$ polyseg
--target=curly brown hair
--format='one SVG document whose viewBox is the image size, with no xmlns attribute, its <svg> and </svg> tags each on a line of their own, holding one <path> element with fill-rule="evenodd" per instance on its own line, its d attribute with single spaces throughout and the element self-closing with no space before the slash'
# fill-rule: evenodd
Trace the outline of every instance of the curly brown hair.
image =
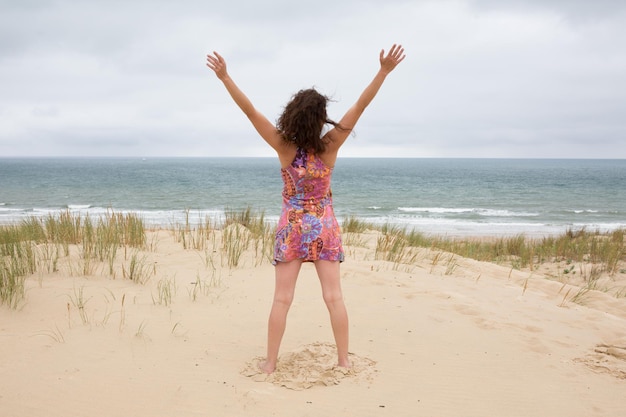
<svg viewBox="0 0 626 417">
<path fill-rule="evenodd" d="M 321 137 L 322 128 L 325 123 L 331 124 L 336 127 L 340 127 L 338 123 L 328 119 L 326 109 L 329 98 L 321 94 L 313 88 L 298 91 L 286 105 L 283 112 L 279 118 L 276 125 L 284 140 L 304 149 L 310 150 L 317 154 L 324 152 L 327 144 Z"/>
</svg>

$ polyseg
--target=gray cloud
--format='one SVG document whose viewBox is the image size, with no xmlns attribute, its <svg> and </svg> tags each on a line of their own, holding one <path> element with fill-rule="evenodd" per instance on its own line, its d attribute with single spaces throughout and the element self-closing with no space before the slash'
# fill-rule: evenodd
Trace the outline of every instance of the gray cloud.
<svg viewBox="0 0 626 417">
<path fill-rule="evenodd" d="M 216 48 L 226 56 L 231 74 L 260 110 L 273 121 L 290 95 L 301 88 L 315 86 L 335 99 L 328 112 L 337 120 L 351 104 L 376 72 L 378 51 L 397 41 L 406 45 L 408 57 L 389 78 L 342 153 L 349 156 L 596 157 L 626 157 L 624 144 L 626 103 L 626 16 L 622 2 L 479 0 L 362 2 L 321 0 L 310 7 L 288 0 L 223 2 L 107 1 L 0 1 L 0 156 L 57 155 L 268 155 L 272 155 L 208 69 L 204 68 L 204 54 Z"/>
<path fill-rule="evenodd" d="M 591 20 L 611 18 L 626 12 L 626 4 L 620 0 L 596 0 L 592 1 L 586 0 L 470 0 L 470 4 L 479 10 L 494 10 L 519 12 L 538 11 L 548 11 L 565 17 L 575 22 L 588 22 Z"/>
</svg>

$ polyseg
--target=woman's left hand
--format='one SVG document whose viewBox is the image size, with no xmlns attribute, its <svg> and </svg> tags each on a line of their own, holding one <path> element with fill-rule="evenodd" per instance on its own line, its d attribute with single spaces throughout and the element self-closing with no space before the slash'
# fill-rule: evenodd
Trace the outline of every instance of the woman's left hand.
<svg viewBox="0 0 626 417">
<path fill-rule="evenodd" d="M 398 45 L 394 44 L 391 48 L 385 57 L 384 50 L 381 50 L 379 59 L 380 59 L 381 70 L 383 70 L 387 74 L 391 72 L 399 63 L 403 61 L 405 57 L 403 45 Z"/>
</svg>

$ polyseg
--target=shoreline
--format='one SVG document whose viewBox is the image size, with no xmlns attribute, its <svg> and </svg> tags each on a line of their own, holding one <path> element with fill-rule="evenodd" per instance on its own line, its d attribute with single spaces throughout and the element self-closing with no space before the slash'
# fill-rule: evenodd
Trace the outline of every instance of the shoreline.
<svg viewBox="0 0 626 417">
<path fill-rule="evenodd" d="M 436 218 L 430 223 L 424 218 L 418 223 L 410 219 L 398 219 L 381 217 L 361 216 L 350 214 L 337 214 L 339 223 L 355 218 L 378 229 L 387 225 L 414 231 L 437 238 L 499 238 L 523 235 L 529 238 L 554 237 L 565 233 L 570 230 L 585 230 L 593 232 L 607 233 L 626 228 L 626 220 L 613 223 L 596 223 L 531 224 L 527 223 L 521 224 L 502 222 L 498 223 L 468 222 L 451 222 L 441 223 Z M 166 210 L 117 209 L 85 206 L 66 208 L 30 209 L 0 207 L 0 227 L 17 225 L 32 218 L 42 220 L 51 216 L 56 217 L 65 213 L 69 213 L 75 216 L 89 217 L 93 220 L 115 213 L 136 215 L 142 219 L 148 228 L 153 230 L 174 228 L 184 224 L 195 228 L 209 221 L 215 224 L 223 223 L 227 209 L 188 210 L 184 209 Z M 267 214 L 262 211 L 251 208 L 256 215 L 263 213 L 265 221 L 274 226 L 278 220 L 278 214 Z M 240 210 L 251 210 L 249 206 Z"/>
</svg>

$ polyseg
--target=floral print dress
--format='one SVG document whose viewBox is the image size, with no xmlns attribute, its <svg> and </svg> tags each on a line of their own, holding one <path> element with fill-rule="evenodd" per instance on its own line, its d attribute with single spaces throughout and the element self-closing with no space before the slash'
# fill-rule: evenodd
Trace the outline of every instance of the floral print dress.
<svg viewBox="0 0 626 417">
<path fill-rule="evenodd" d="M 325 260 L 334 261 L 344 261 L 344 255 L 340 233 L 340 228 L 335 216 L 332 203 L 331 178 L 333 169 L 325 164 L 317 155 L 299 148 L 293 161 L 289 166 L 281 170 L 284 186 L 282 194 L 283 200 L 281 215 L 278 224 L 276 233 L 274 263 L 279 262 L 286 262 L 298 259 L 305 261 Z"/>
</svg>

